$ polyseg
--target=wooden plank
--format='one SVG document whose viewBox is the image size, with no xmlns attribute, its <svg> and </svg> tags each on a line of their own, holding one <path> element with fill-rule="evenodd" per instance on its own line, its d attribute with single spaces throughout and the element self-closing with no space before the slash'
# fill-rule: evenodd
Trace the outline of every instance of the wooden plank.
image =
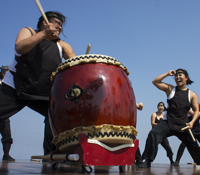
<svg viewBox="0 0 200 175">
<path fill-rule="evenodd" d="M 0 174 L 13 175 L 13 174 L 18 175 L 41 174 L 50 175 L 54 174 L 59 175 L 59 174 L 63 175 L 64 174 L 66 175 L 83 174 L 81 166 L 70 166 L 66 164 L 60 164 L 56 170 L 53 170 L 50 163 L 45 163 L 33 161 L 25 160 L 16 160 L 16 162 L 9 163 L 5 163 L 1 161 L 0 162 Z M 178 166 L 172 166 L 169 164 L 156 164 L 152 163 L 152 167 L 150 168 L 138 168 L 137 166 L 133 165 L 131 174 L 138 174 L 143 175 L 150 174 L 157 175 L 164 174 L 171 175 L 178 174 L 185 175 L 196 174 L 200 174 L 200 170 L 196 171 L 196 165 L 193 165 L 181 164 Z M 96 174 L 100 175 L 111 174 L 119 175 L 120 174 L 118 166 L 95 166 L 97 167 L 92 166 L 92 170 L 91 174 Z"/>
</svg>

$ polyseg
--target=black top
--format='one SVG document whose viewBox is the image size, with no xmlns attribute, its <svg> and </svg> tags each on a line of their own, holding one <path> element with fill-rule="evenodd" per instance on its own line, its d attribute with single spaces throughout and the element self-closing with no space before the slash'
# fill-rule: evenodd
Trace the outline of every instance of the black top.
<svg viewBox="0 0 200 175">
<path fill-rule="evenodd" d="M 61 62 L 59 51 L 57 44 L 57 40 L 55 41 L 48 41 L 44 39 L 44 40 L 37 44 L 31 51 L 26 54 L 22 54 L 21 56 L 15 56 L 15 61 L 16 59 L 17 63 L 15 67 L 16 68 L 16 72 L 12 72 L 12 73 L 14 77 L 15 89 L 16 87 L 17 94 L 20 99 L 31 100 L 49 100 L 49 96 L 52 84 L 51 80 L 50 79 L 52 72 L 56 71 L 57 68 Z"/>
<path fill-rule="evenodd" d="M 172 130 L 180 131 L 181 133 L 181 128 L 185 127 L 188 122 L 188 118 L 187 114 L 190 108 L 190 103 L 188 97 L 189 89 L 183 91 L 177 88 L 176 86 L 175 93 L 174 97 L 168 100 L 167 100 L 169 108 L 168 106 L 167 111 L 167 120 L 171 130 Z"/>
<path fill-rule="evenodd" d="M 162 119 L 164 118 L 162 118 L 158 120 L 157 115 L 156 113 L 155 123 L 159 123 L 164 120 Z"/>
<path fill-rule="evenodd" d="M 156 114 L 155 123 L 159 123 L 164 120 L 163 119 L 162 117 L 159 121 L 157 118 L 157 112 Z M 153 125 L 152 128 L 154 127 Z"/>
</svg>

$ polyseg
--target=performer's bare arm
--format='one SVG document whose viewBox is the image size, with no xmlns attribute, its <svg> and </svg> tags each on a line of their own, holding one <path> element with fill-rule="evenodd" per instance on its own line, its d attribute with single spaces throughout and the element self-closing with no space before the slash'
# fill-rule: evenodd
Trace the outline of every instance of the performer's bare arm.
<svg viewBox="0 0 200 175">
<path fill-rule="evenodd" d="M 71 46 L 67 43 L 61 40 L 60 39 L 59 43 L 62 48 L 63 56 L 63 57 L 65 60 L 76 56 Z"/>
<path fill-rule="evenodd" d="M 176 72 L 174 70 L 170 70 L 170 71 L 161 75 L 160 75 L 153 80 L 152 83 L 159 89 L 165 92 L 167 96 L 169 96 L 173 88 L 173 86 L 169 84 L 167 84 L 161 81 L 163 80 L 163 79 L 169 76 L 174 76 Z"/>
<path fill-rule="evenodd" d="M 156 113 L 153 113 L 151 116 L 151 125 L 153 126 L 155 126 L 159 123 L 155 123 L 156 115 Z"/>
<path fill-rule="evenodd" d="M 194 115 L 194 112 L 191 108 L 188 112 L 189 115 L 192 116 Z M 200 116 L 200 110 L 199 112 L 199 118 Z"/>
<path fill-rule="evenodd" d="M 42 30 L 40 32 L 36 33 L 33 29 L 29 27 L 30 30 L 32 31 L 33 35 L 31 33 L 27 28 L 23 28 L 19 31 L 15 44 L 15 48 L 17 53 L 20 54 L 25 54 L 27 53 L 35 46 L 41 41 L 44 39 L 51 40 L 53 40 L 59 37 L 59 34 L 56 32 L 57 30 L 55 26 L 55 24 L 51 23 L 46 24 L 43 20 Z"/>
<path fill-rule="evenodd" d="M 191 127 L 189 128 L 192 129 L 195 121 L 198 119 L 199 115 L 199 105 L 198 98 L 196 94 L 194 92 L 190 91 L 190 97 L 192 109 L 194 111 L 193 118 L 187 125 Z"/>
</svg>

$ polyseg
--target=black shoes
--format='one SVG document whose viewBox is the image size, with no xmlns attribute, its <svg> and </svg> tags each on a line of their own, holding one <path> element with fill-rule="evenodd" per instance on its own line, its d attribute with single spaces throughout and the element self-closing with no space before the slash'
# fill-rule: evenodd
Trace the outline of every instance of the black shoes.
<svg viewBox="0 0 200 175">
<path fill-rule="evenodd" d="M 151 166 L 151 161 L 150 160 L 146 160 L 146 161 L 142 163 L 137 167 L 142 168 L 150 168 Z"/>
<path fill-rule="evenodd" d="M 174 161 L 170 161 L 170 164 L 173 165 L 176 163 Z"/>
<path fill-rule="evenodd" d="M 141 160 L 135 160 L 135 165 L 139 165 L 143 163 L 143 161 Z"/>
<path fill-rule="evenodd" d="M 175 161 L 174 164 L 174 166 L 179 166 L 179 162 Z"/>
<path fill-rule="evenodd" d="M 3 162 L 14 162 L 16 160 L 9 155 L 5 155 L 4 153 L 3 159 L 2 157 Z"/>
</svg>

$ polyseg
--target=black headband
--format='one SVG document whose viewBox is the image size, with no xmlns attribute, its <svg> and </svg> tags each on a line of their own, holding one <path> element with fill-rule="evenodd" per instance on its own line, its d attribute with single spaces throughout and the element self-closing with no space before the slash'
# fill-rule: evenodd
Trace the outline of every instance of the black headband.
<svg viewBox="0 0 200 175">
<path fill-rule="evenodd" d="M 62 21 L 63 23 L 63 21 L 62 17 L 56 16 L 58 15 L 50 14 L 46 14 L 47 17 L 54 17 Z M 43 19 L 43 17 L 42 15 L 39 19 L 39 20 Z"/>
<path fill-rule="evenodd" d="M 188 76 L 187 72 L 179 70 L 175 72 L 177 73 L 175 74 L 178 74 L 183 73 L 187 78 Z"/>
<path fill-rule="evenodd" d="M 0 68 L 1 70 L 5 70 L 5 71 L 9 70 L 9 67 L 7 66 L 1 66 Z"/>
</svg>

